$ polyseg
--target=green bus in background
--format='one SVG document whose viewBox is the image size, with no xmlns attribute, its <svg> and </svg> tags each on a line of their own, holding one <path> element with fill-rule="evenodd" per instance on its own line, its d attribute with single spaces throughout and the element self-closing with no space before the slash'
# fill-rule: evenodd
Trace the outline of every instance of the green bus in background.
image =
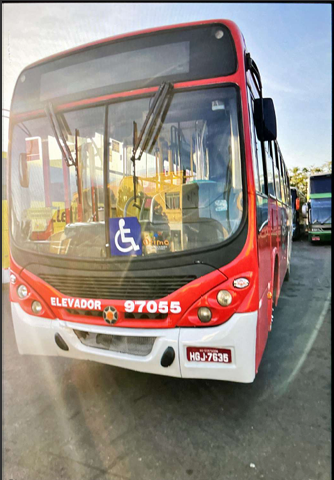
<svg viewBox="0 0 334 480">
<path fill-rule="evenodd" d="M 331 241 L 331 207 L 332 185 L 331 179 L 332 175 L 330 172 L 325 174 L 322 173 L 309 176 L 308 190 L 309 224 L 308 238 L 310 242 L 320 241 Z"/>
</svg>

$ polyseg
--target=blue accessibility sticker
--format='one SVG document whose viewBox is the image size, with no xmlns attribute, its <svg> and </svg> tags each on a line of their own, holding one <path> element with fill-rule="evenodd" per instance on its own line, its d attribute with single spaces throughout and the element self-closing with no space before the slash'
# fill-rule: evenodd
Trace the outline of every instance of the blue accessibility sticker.
<svg viewBox="0 0 334 480">
<path fill-rule="evenodd" d="M 113 218 L 109 219 L 110 242 L 111 254 L 114 255 L 124 255 L 122 256 L 131 255 L 142 255 L 142 250 L 141 227 L 137 218 L 135 217 L 127 217 L 123 218 Z"/>
</svg>

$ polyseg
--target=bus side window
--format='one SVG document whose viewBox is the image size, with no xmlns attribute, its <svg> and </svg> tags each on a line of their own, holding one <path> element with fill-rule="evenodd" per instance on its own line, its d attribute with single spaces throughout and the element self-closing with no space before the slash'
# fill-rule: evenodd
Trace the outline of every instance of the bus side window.
<svg viewBox="0 0 334 480">
<path fill-rule="evenodd" d="M 266 190 L 264 169 L 263 162 L 262 149 L 261 144 L 257 137 L 255 130 L 254 117 L 254 99 L 248 86 L 247 90 L 248 92 L 248 97 L 250 116 L 251 139 L 252 141 L 253 165 L 254 174 L 256 191 L 265 195 L 267 194 Z"/>
<path fill-rule="evenodd" d="M 279 174 L 280 188 L 280 197 L 283 202 L 285 202 L 284 184 L 283 177 L 284 179 L 283 170 L 283 162 L 281 154 L 279 148 L 278 148 L 274 151 L 276 151 L 276 163 Z"/>
<path fill-rule="evenodd" d="M 257 192 L 261 191 L 260 188 L 260 182 L 258 164 L 258 159 L 256 141 L 255 129 L 252 110 L 250 97 L 249 88 L 247 88 L 248 92 L 248 104 L 249 110 L 250 130 L 251 142 L 252 152 L 253 168 L 254 178 L 255 188 Z"/>
<path fill-rule="evenodd" d="M 292 202 L 291 196 L 290 189 L 290 187 L 289 177 L 287 173 L 287 172 L 285 173 L 286 177 L 287 193 L 287 203 L 290 207 Z"/>
<path fill-rule="evenodd" d="M 256 137 L 257 150 L 258 154 L 259 175 L 262 195 L 263 194 L 267 195 L 267 189 L 265 173 L 264 160 L 261 144 Z"/>
<path fill-rule="evenodd" d="M 276 143 L 275 146 L 274 151 L 276 156 L 272 157 L 274 160 L 274 172 L 275 176 L 276 194 L 277 199 L 281 201 L 283 199 L 282 196 L 282 181 L 281 174 L 279 166 L 279 156 L 278 151 Z"/>
<path fill-rule="evenodd" d="M 284 166 L 284 162 L 282 157 L 280 153 L 279 160 L 280 169 L 281 185 L 282 199 L 284 203 L 287 203 L 286 192 L 285 183 L 285 179 Z"/>
<path fill-rule="evenodd" d="M 275 183 L 274 185 L 275 180 L 274 173 L 273 164 L 273 160 L 270 154 L 268 142 L 267 143 L 266 141 L 264 150 L 265 152 L 267 169 L 268 189 L 268 194 L 274 196 L 275 198 Z"/>
</svg>

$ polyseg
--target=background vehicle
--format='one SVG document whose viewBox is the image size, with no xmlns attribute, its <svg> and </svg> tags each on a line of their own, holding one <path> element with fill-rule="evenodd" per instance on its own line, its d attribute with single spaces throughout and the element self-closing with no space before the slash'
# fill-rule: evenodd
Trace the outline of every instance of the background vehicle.
<svg viewBox="0 0 334 480">
<path fill-rule="evenodd" d="M 10 142 L 11 296 L 13 321 L 19 351 L 23 354 L 59 355 L 93 360 L 136 370 L 173 376 L 251 382 L 258 370 L 272 322 L 272 309 L 277 303 L 283 281 L 290 272 L 292 217 L 289 177 L 276 137 L 276 117 L 272 100 L 262 96 L 261 76 L 246 47 L 238 27 L 232 21 L 215 20 L 157 29 L 110 39 L 55 56 L 26 68 L 18 78 L 11 106 Z"/>
<path fill-rule="evenodd" d="M 302 211 L 303 209 L 303 205 L 307 205 L 307 200 L 305 196 L 301 191 L 294 187 L 291 187 L 292 210 L 293 228 L 292 226 L 293 234 L 293 240 L 300 239 L 306 232 L 306 225 L 307 221 Z"/>
<path fill-rule="evenodd" d="M 309 177 L 308 188 L 308 195 L 309 217 L 308 221 L 309 225 L 308 238 L 310 242 L 321 241 L 331 241 L 331 214 L 332 210 L 331 206 L 332 186 L 332 177 L 331 173 L 323 174 L 313 174 Z"/>
</svg>

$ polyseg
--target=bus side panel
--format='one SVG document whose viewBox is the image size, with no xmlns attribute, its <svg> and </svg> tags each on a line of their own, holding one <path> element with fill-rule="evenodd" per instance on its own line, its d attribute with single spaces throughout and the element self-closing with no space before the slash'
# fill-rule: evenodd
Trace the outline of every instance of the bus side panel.
<svg viewBox="0 0 334 480">
<path fill-rule="evenodd" d="M 279 291 L 280 291 L 283 283 L 287 268 L 288 256 L 288 225 L 287 210 L 284 205 L 280 205 L 278 211 L 279 218 L 280 238 L 279 240 L 280 244 L 279 248 L 280 254 L 280 287 Z"/>
<path fill-rule="evenodd" d="M 281 238 L 280 229 L 281 225 L 280 220 L 280 214 L 276 199 L 269 196 L 269 212 L 271 228 L 271 266 L 270 287 L 270 291 L 273 296 L 273 301 L 277 300 L 279 293 L 281 284 L 280 279 L 281 259 L 279 255 L 280 249 L 280 236 Z M 275 259 L 277 255 L 277 261 L 278 263 L 276 267 L 277 271 L 275 273 Z M 278 275 L 278 280 L 275 286 L 275 275 Z M 274 291 L 276 287 L 277 291 L 276 296 Z M 269 319 L 269 323 L 271 323 L 271 319 Z"/>
<path fill-rule="evenodd" d="M 282 272 L 285 272 L 284 267 L 284 253 L 282 249 L 282 222 L 281 209 L 280 202 L 276 200 L 277 230 L 276 244 L 279 257 L 278 256 L 279 269 L 278 286 L 277 299 L 278 297 L 281 289 L 282 281 Z"/>
<path fill-rule="evenodd" d="M 257 371 L 266 345 L 268 334 L 268 287 L 271 281 L 271 226 L 269 220 L 268 199 L 260 195 L 257 195 L 257 232 L 258 254 L 259 284 L 259 304 L 257 330 L 256 355 L 256 373 Z"/>
<path fill-rule="evenodd" d="M 253 217 L 251 207 L 249 213 L 249 225 L 252 226 L 252 238 L 255 252 L 257 246 L 257 256 L 258 264 L 253 266 L 257 271 L 258 293 L 258 303 L 257 307 L 258 313 L 256 337 L 255 370 L 257 372 L 267 342 L 268 334 L 268 300 L 267 295 L 269 286 L 271 279 L 271 242 L 270 238 L 271 234 L 271 228 L 269 222 L 268 199 L 267 195 L 256 191 L 254 179 L 254 167 L 256 154 L 252 147 L 251 129 L 254 128 L 249 121 L 253 114 L 252 110 L 247 98 L 247 89 L 242 87 L 241 92 L 243 105 L 245 105 L 243 112 L 244 129 L 246 152 L 247 176 L 248 188 L 250 193 L 248 197 L 251 206 L 254 211 Z M 262 163 L 262 157 L 258 159 Z"/>
</svg>

